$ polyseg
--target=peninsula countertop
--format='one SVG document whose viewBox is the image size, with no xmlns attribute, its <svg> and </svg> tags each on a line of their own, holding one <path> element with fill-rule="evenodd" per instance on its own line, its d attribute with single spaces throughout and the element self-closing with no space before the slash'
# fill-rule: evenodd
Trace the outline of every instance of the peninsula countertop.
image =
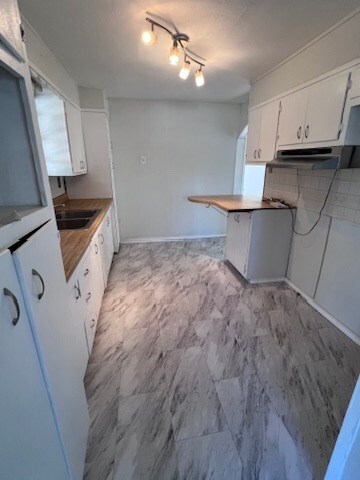
<svg viewBox="0 0 360 480">
<path fill-rule="evenodd" d="M 272 209 L 276 209 L 276 207 L 271 205 L 267 202 L 261 197 L 246 195 L 209 195 L 207 196 L 189 196 L 188 199 L 189 201 L 202 204 L 214 206 L 228 213 L 231 212 L 243 212 L 257 210 Z"/>
</svg>

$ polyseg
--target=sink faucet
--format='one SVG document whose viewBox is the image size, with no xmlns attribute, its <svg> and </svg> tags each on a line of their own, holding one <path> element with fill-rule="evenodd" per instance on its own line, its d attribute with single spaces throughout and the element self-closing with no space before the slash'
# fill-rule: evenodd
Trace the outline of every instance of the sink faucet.
<svg viewBox="0 0 360 480">
<path fill-rule="evenodd" d="M 62 204 L 54 204 L 53 206 L 55 210 L 57 207 L 65 207 L 65 203 L 60 203 Z"/>
</svg>

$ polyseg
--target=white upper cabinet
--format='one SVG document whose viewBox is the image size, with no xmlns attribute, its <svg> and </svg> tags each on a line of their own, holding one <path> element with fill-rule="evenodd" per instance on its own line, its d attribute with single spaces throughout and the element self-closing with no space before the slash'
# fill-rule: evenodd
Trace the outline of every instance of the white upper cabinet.
<svg viewBox="0 0 360 480">
<path fill-rule="evenodd" d="M 0 0 L 0 49 L 2 44 L 9 50 L 11 54 L 15 56 L 18 60 L 23 61 L 25 60 L 25 49 L 22 37 L 22 32 L 19 12 L 18 9 L 17 0 Z"/>
<path fill-rule="evenodd" d="M 72 167 L 73 174 L 82 174 L 87 172 L 84 142 L 82 124 L 81 111 L 76 107 L 69 102 L 65 100 L 65 109 L 67 124 L 71 157 Z"/>
<path fill-rule="evenodd" d="M 307 88 L 300 90 L 281 99 L 281 109 L 278 136 L 278 146 L 287 145 L 293 145 L 301 143 L 303 138 L 309 92 Z"/>
<path fill-rule="evenodd" d="M 274 101 L 262 107 L 249 111 L 249 127 L 247 143 L 247 163 L 252 163 L 256 162 L 261 163 L 269 161 L 274 158 L 278 123 L 279 107 L 279 101 Z"/>
<path fill-rule="evenodd" d="M 352 73 L 351 82 L 352 80 L 352 85 L 350 91 L 350 98 L 352 99 L 360 97 L 360 67 L 359 67 Z"/>
<path fill-rule="evenodd" d="M 336 140 L 339 138 L 348 84 L 349 73 L 343 73 L 317 83 L 310 88 L 308 106 L 306 118 L 306 123 L 304 131 L 304 143 L 326 142 Z"/>
<path fill-rule="evenodd" d="M 262 109 L 261 124 L 259 140 L 258 155 L 258 160 L 261 162 L 265 162 L 270 161 L 274 158 L 275 152 L 277 132 L 278 127 L 279 111 L 279 101 L 275 101 L 265 105 Z"/>
<path fill-rule="evenodd" d="M 320 81 L 302 89 L 281 99 L 281 110 L 279 126 L 278 143 L 278 147 L 283 147 L 302 144 L 313 144 L 330 143 L 338 141 L 342 126 L 344 109 L 348 88 L 348 83 L 349 73 L 345 72 Z"/>
<path fill-rule="evenodd" d="M 261 119 L 261 108 L 257 108 L 250 111 L 249 114 L 248 130 L 247 145 L 247 152 L 246 159 L 247 163 L 253 162 L 257 162 L 259 139 L 260 135 Z"/>
<path fill-rule="evenodd" d="M 49 176 L 73 176 L 86 173 L 87 171 L 81 113 L 79 109 L 66 100 L 65 100 L 46 85 L 39 87 L 40 82 L 36 82 L 35 91 L 35 101 L 47 169 Z"/>
</svg>

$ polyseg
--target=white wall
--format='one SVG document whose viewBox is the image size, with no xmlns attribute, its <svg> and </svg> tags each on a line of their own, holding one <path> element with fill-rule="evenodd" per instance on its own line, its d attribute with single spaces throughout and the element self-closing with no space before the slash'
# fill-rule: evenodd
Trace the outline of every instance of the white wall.
<svg viewBox="0 0 360 480">
<path fill-rule="evenodd" d="M 37 71 L 44 74 L 57 88 L 64 96 L 77 105 L 79 105 L 79 96 L 77 83 L 74 80 L 55 56 L 23 16 L 22 17 L 22 21 L 25 31 L 25 37 L 27 53 L 30 63 L 30 64 L 35 66 Z"/>
<path fill-rule="evenodd" d="M 360 11 L 335 27 L 337 28 L 329 29 L 326 34 L 320 37 L 305 48 L 290 57 L 280 65 L 251 85 L 250 102 L 252 107 L 272 97 L 283 93 L 329 71 L 345 64 L 360 57 Z"/>
<path fill-rule="evenodd" d="M 110 99 L 110 129 L 113 146 L 114 168 L 122 242 L 129 239 L 204 236 L 226 234 L 226 218 L 214 210 L 188 202 L 187 195 L 216 194 L 232 194 L 237 139 L 241 122 L 239 105 L 166 101 L 154 101 Z M 146 165 L 141 165 L 140 158 L 146 156 Z"/>
</svg>

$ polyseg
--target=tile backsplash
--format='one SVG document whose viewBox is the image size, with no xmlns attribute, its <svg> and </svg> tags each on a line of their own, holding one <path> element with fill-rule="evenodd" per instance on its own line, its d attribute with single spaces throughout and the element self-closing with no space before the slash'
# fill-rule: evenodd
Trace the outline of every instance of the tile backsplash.
<svg viewBox="0 0 360 480">
<path fill-rule="evenodd" d="M 329 188 L 332 182 L 331 190 L 324 209 L 323 214 L 328 216 L 360 225 L 360 169 L 348 169 L 340 170 L 335 173 L 335 170 L 313 170 L 291 169 L 275 168 L 267 167 L 264 191 L 264 197 L 278 199 L 302 209 L 319 212 L 324 203 Z"/>
</svg>

